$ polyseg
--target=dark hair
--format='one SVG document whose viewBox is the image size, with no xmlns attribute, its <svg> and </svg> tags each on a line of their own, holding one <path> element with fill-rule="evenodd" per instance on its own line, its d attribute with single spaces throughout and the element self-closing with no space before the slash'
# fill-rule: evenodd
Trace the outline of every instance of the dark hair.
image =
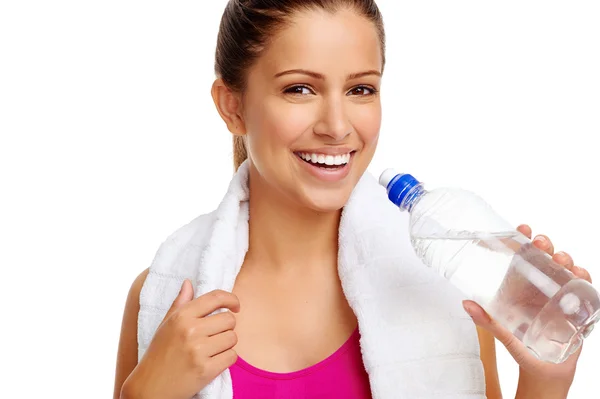
<svg viewBox="0 0 600 399">
<path fill-rule="evenodd" d="M 383 60 L 385 65 L 385 36 L 382 16 L 374 0 L 229 0 L 220 22 L 215 58 L 215 74 L 221 78 L 226 86 L 235 92 L 243 92 L 246 86 L 247 71 L 259 56 L 268 43 L 269 39 L 279 30 L 283 28 L 296 12 L 317 9 L 321 9 L 333 13 L 344 8 L 353 10 L 374 23 L 379 35 Z M 234 165 L 235 171 L 248 156 L 242 136 L 233 136 Z"/>
</svg>

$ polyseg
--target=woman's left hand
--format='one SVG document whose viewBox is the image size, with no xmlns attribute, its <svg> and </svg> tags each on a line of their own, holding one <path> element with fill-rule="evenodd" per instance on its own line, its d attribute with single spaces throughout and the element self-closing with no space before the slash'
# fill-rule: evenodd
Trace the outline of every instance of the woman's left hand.
<svg viewBox="0 0 600 399">
<path fill-rule="evenodd" d="M 462 303 L 476 325 L 489 332 L 504 345 L 519 365 L 530 377 L 546 380 L 551 379 L 555 382 L 563 381 L 570 385 L 573 379 L 577 362 L 581 352 L 581 347 L 565 361 L 559 364 L 545 362 L 538 359 L 510 332 L 493 319 L 478 305 L 472 301 L 466 300 Z M 555 262 L 571 271 L 574 275 L 591 283 L 591 277 L 587 270 L 580 267 L 575 266 L 572 257 L 564 252 L 554 252 L 554 247 L 549 238 L 543 235 L 537 235 L 533 241 L 533 245 L 549 254 Z M 531 239 L 532 231 L 528 225 L 522 225 L 517 228 L 521 233 Z"/>
</svg>

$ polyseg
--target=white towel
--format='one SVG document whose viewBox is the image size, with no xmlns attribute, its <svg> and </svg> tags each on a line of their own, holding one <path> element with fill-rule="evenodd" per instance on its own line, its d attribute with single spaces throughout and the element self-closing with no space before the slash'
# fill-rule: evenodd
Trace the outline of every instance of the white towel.
<svg viewBox="0 0 600 399">
<path fill-rule="evenodd" d="M 356 186 L 343 210 L 339 231 L 339 274 L 345 295 L 358 320 L 364 365 L 369 377 L 373 398 L 378 399 L 481 399 L 485 398 L 485 381 L 475 326 L 462 307 L 463 295 L 448 282 L 423 264 L 415 254 L 410 243 L 408 231 L 408 214 L 399 211 L 387 198 L 385 190 L 370 173 L 366 172 Z M 140 295 L 140 309 L 138 323 L 138 350 L 140 360 L 156 329 L 178 293 L 184 278 L 190 278 L 194 284 L 196 297 L 215 289 L 231 291 L 248 247 L 248 161 L 245 161 L 232 179 L 227 192 L 216 210 L 196 218 L 170 235 L 159 247 Z M 226 370 L 194 397 L 205 399 L 231 399 L 233 395 L 230 372 Z"/>
</svg>

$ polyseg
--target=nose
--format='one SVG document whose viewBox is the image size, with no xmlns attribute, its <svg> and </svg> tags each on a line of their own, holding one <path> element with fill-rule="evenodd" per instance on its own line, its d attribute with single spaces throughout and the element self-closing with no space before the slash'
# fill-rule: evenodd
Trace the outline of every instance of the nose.
<svg viewBox="0 0 600 399">
<path fill-rule="evenodd" d="M 313 130 L 316 135 L 322 136 L 326 136 L 336 141 L 340 141 L 342 140 L 351 133 L 352 129 L 349 117 L 344 106 L 343 100 L 332 98 L 322 104 L 318 121 L 314 126 Z"/>
</svg>

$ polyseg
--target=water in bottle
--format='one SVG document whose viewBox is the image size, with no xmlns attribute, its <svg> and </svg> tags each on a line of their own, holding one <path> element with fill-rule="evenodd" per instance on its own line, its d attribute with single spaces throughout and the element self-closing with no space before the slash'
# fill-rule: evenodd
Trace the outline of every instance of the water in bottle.
<svg viewBox="0 0 600 399">
<path fill-rule="evenodd" d="M 423 262 L 446 278 L 469 298 L 482 306 L 491 316 L 516 336 L 538 359 L 560 364 L 581 345 L 583 339 L 587 337 L 600 317 L 600 295 L 591 284 L 554 262 L 548 254 L 534 246 L 528 238 L 512 227 L 492 209 L 483 199 L 471 192 L 457 188 L 439 188 L 429 191 L 411 175 L 397 173 L 389 168 L 380 176 L 380 184 L 387 188 L 388 198 L 402 210 L 410 213 L 409 231 L 412 245 Z"/>
</svg>

